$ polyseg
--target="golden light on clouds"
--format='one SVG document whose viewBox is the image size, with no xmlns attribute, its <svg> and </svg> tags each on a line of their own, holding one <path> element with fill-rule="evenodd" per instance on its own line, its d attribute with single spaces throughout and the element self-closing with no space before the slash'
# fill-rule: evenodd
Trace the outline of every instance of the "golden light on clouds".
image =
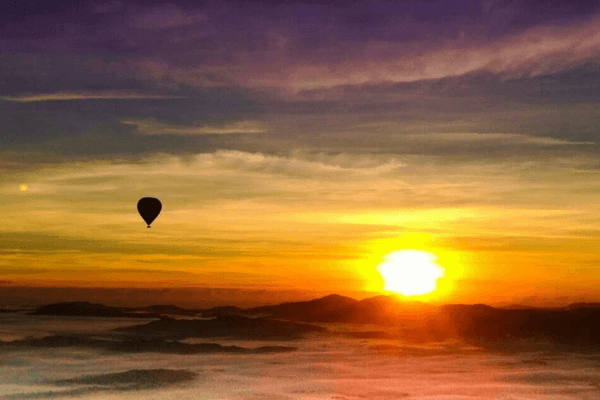
<svg viewBox="0 0 600 400">
<path fill-rule="evenodd" d="M 28 189 L 28 185 L 26 184 L 20 184 L 19 186 L 19 190 L 22 191 L 27 191 Z"/>
<path fill-rule="evenodd" d="M 272 287 L 349 295 L 353 292 L 383 293 L 397 291 L 426 302 L 483 302 L 493 294 L 499 299 L 514 295 L 525 296 L 534 285 L 574 285 L 597 280 L 597 226 L 600 215 L 591 205 L 597 200 L 598 174 L 584 169 L 587 160 L 573 160 L 563 166 L 540 161 L 522 165 L 519 160 L 496 160 L 469 165 L 437 163 L 425 157 L 387 157 L 376 155 L 338 155 L 294 153 L 277 156 L 259 153 L 225 150 L 182 158 L 158 155 L 138 163 L 95 161 L 18 173 L 11 181 L 0 183 L 0 196 L 10 199 L 18 188 L 22 196 L 4 204 L 0 227 L 0 244 L 10 250 L 0 255 L 0 263 L 11 267 L 4 270 L 5 279 L 41 283 L 84 285 L 91 282 L 102 287 L 121 284 L 158 287 L 194 284 L 215 287 Z M 432 255 L 445 274 L 435 280 L 435 290 L 427 294 L 415 294 L 401 285 L 403 279 L 383 276 L 378 267 L 388 261 L 388 256 L 404 249 Z M 149 195 L 159 197 L 165 208 L 156 229 L 146 229 L 135 207 L 140 198 Z M 567 168 L 586 171 L 559 187 L 556 183 Z M 531 198 L 539 198 L 543 193 L 546 207 L 532 207 Z M 419 275 L 411 277 L 413 285 L 427 286 Z M 38 182 L 30 188 L 25 182 Z"/>
</svg>

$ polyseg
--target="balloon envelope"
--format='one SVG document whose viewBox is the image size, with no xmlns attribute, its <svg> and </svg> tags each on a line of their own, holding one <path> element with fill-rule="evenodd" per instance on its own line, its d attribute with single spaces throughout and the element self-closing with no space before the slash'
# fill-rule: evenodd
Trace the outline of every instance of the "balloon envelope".
<svg viewBox="0 0 600 400">
<path fill-rule="evenodd" d="M 139 213 L 146 223 L 148 228 L 150 228 L 150 224 L 153 222 L 160 213 L 162 208 L 162 204 L 158 199 L 149 197 L 144 197 L 138 201 L 137 208 Z"/>
</svg>

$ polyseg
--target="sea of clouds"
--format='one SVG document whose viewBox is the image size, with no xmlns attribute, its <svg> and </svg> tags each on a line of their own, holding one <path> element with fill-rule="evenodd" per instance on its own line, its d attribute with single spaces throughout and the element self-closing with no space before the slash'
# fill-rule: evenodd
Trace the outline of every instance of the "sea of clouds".
<svg viewBox="0 0 600 400">
<path fill-rule="evenodd" d="M 213 339 L 186 339 L 187 343 L 215 343 L 253 348 L 270 345 L 292 346 L 298 349 L 293 352 L 264 354 L 212 354 L 178 355 L 151 353 L 121 354 L 81 348 L 24 348 L 7 352 L 0 347 L 0 400 L 61 398 L 120 399 L 215 399 L 334 400 L 374 399 L 595 399 L 600 398 L 600 356 L 592 353 L 566 353 L 553 350 L 532 352 L 490 353 L 478 348 L 449 342 L 443 343 L 410 344 L 392 340 L 350 339 L 340 336 L 318 334 L 307 339 L 277 342 Z M 0 333 L 4 342 L 56 334 L 74 334 L 96 335 L 117 327 L 141 323 L 146 321 L 100 318 L 91 320 L 65 317 L 31 316 L 13 313 L 0 315 Z M 149 370 L 161 370 L 154 381 Z"/>
</svg>

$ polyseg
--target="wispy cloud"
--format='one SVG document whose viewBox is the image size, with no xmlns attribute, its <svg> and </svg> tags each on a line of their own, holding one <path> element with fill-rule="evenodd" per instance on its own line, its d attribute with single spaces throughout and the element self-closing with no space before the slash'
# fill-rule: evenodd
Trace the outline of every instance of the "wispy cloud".
<svg viewBox="0 0 600 400">
<path fill-rule="evenodd" d="M 462 145 L 473 144 L 482 144 L 489 143 L 497 146 L 516 145 L 558 146 L 565 145 L 579 145 L 596 144 L 596 142 L 580 142 L 564 140 L 548 137 L 537 137 L 529 135 L 502 133 L 480 133 L 469 132 L 465 133 L 433 133 L 411 134 L 404 134 L 394 135 L 399 139 L 408 143 L 420 143 L 441 146 L 452 144 Z"/>
<path fill-rule="evenodd" d="M 352 40 L 353 46 L 341 45 L 350 33 L 342 30 L 335 33 L 339 42 L 332 50 L 330 41 L 317 42 L 311 50 L 311 57 L 301 57 L 300 52 L 307 50 L 302 38 L 274 25 L 270 33 L 258 34 L 265 43 L 261 46 L 241 46 L 232 42 L 226 46 L 229 56 L 223 61 L 222 46 L 205 50 L 197 56 L 206 62 L 195 62 L 182 54 L 187 59 L 185 66 L 180 64 L 172 51 L 167 57 L 148 49 L 148 55 L 112 65 L 124 73 L 134 71 L 152 80 L 167 80 L 183 85 L 201 86 L 227 83 L 253 87 L 276 87 L 295 92 L 308 89 L 382 82 L 410 82 L 456 76 L 482 70 L 506 74 L 511 77 L 534 76 L 560 72 L 597 59 L 600 55 L 600 24 L 597 16 L 585 21 L 577 21 L 567 26 L 539 25 L 485 39 L 477 32 L 469 33 L 467 27 L 456 37 L 434 37 L 430 40 L 410 38 L 403 40 L 368 39 Z M 169 41 L 190 43 L 215 35 L 203 26 L 191 35 L 170 37 Z M 144 46 L 146 39 L 138 37 L 138 45 Z M 410 25 L 420 26 L 415 21 L 406 21 Z"/>
<path fill-rule="evenodd" d="M 31 75 L 37 85 L 48 79 L 63 74 L 64 68 L 72 68 L 70 53 L 89 52 L 75 73 L 82 90 L 103 75 L 105 84 L 123 79 L 151 86 L 186 90 L 217 86 L 230 87 L 276 88 L 291 92 L 342 85 L 356 85 L 386 82 L 410 82 L 456 76 L 482 70 L 505 74 L 511 77 L 528 77 L 559 72 L 592 62 L 598 63 L 600 55 L 600 38 L 598 10 L 591 7 L 587 12 L 571 10 L 572 18 L 561 22 L 544 16 L 544 12 L 521 2 L 491 7 L 482 3 L 468 8 L 457 3 L 452 22 L 431 21 L 423 16 L 448 11 L 431 2 L 426 5 L 388 4 L 384 10 L 372 4 L 372 12 L 364 12 L 365 20 L 373 20 L 370 27 L 350 11 L 336 5 L 324 6 L 320 13 L 303 4 L 293 4 L 273 9 L 250 5 L 234 6 L 225 2 L 221 6 L 188 7 L 172 4 L 124 9 L 122 17 L 116 18 L 108 10 L 102 23 L 96 22 L 94 40 L 78 39 L 59 33 L 55 38 L 29 39 L 19 36 L 0 42 L 8 55 L 29 44 L 41 51 L 52 49 L 59 54 L 54 62 L 65 67 L 38 74 L 33 66 L 42 62 L 35 53 L 18 59 L 6 56 L 10 65 L 27 66 L 20 74 Z M 119 2 L 107 3 L 106 10 L 123 7 Z M 320 29 L 304 29 L 305 21 L 309 20 Z M 100 6 L 96 5 L 89 10 L 96 16 Z M 76 26 L 82 34 L 86 32 L 85 26 Z M 564 9 L 566 4 L 559 4 L 556 9 Z M 239 26 L 243 26 L 245 34 L 240 34 Z M 23 88 L 28 80 L 21 78 Z"/>
<path fill-rule="evenodd" d="M 123 91 L 99 91 L 95 92 L 67 92 L 59 93 L 37 94 L 24 94 L 16 96 L 6 96 L 0 97 L 1 100 L 24 103 L 29 102 L 54 101 L 79 100 L 94 99 L 168 99 L 185 98 L 185 96 L 162 95 L 138 93 Z"/>
<path fill-rule="evenodd" d="M 148 30 L 159 30 L 187 26 L 204 22 L 208 17 L 200 12 L 193 12 L 185 11 L 178 7 L 172 4 L 165 4 L 150 8 L 137 15 L 131 16 L 127 24 L 134 28 Z"/>
<path fill-rule="evenodd" d="M 268 128 L 265 124 L 258 121 L 241 121 L 221 126 L 185 126 L 169 124 L 153 119 L 147 119 L 143 120 L 120 120 L 123 124 L 136 126 L 138 132 L 143 134 L 150 135 L 172 134 L 179 135 L 192 135 L 215 134 L 239 134 L 262 133 L 267 132 Z"/>
<path fill-rule="evenodd" d="M 502 219 L 501 212 L 493 215 L 484 208 L 502 204 L 515 210 L 546 201 L 549 207 L 559 213 L 570 209 L 571 201 L 589 202 L 600 185 L 594 181 L 599 172 L 584 159 L 564 160 L 560 163 L 533 159 L 475 160 L 469 163 L 425 156 L 357 155 L 294 152 L 286 157 L 236 151 L 220 151 L 181 158 L 170 156 L 153 157 L 142 163 L 112 163 L 91 162 L 23 174 L 1 185 L 0 193 L 5 199 L 4 225 L 24 232 L 36 227 L 52 227 L 57 232 L 85 237 L 90 224 L 104 226 L 101 234 L 107 238 L 119 233 L 143 240 L 133 231 L 140 221 L 133 206 L 141 196 L 150 193 L 163 200 L 165 211 L 159 222 L 172 225 L 169 230 L 200 236 L 205 244 L 224 248 L 240 245 L 243 240 L 252 245 L 250 231 L 263 232 L 270 223 L 277 233 L 283 223 L 298 222 L 315 224 L 340 222 L 363 225 L 377 231 L 384 225 L 425 229 L 425 225 L 442 228 L 445 221 L 457 221 L 467 218 L 481 228 L 486 214 L 491 222 Z M 94 245 L 80 240 L 60 248 L 83 248 Z M 296 240 L 293 235 L 286 238 L 267 235 L 261 240 Z M 557 184 L 564 173 L 574 174 L 571 181 Z M 485 207 L 471 216 L 465 211 L 469 207 Z M 23 193 L 18 186 L 22 180 L 28 182 L 29 188 Z M 29 211 L 25 216 L 19 211 L 25 204 Z M 116 244 L 105 243 L 103 253 Z M 541 229 L 531 225 L 532 232 L 539 234 Z M 333 217 L 334 221 L 322 214 L 324 209 Z M 447 207 L 456 207 L 455 212 L 448 214 Z M 527 226 L 518 225 L 522 232 L 528 231 Z M 481 229 L 470 223 L 474 233 Z M 71 224 L 74 217 L 80 222 L 75 225 Z M 256 226 L 256 218 L 264 220 Z M 563 145 L 549 141 L 551 146 Z M 313 229 L 308 224 L 301 229 Z M 538 215 L 533 210 L 528 216 Z M 591 219 L 593 213 L 585 210 Z M 512 221 L 527 219 L 523 216 Z M 517 136 L 517 140 L 530 140 Z M 580 229 L 588 228 L 584 222 Z"/>
</svg>

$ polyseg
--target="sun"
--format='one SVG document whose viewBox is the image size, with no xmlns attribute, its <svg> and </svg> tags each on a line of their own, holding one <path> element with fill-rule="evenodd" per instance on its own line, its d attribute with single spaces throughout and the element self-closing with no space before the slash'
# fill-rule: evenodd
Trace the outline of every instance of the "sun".
<svg viewBox="0 0 600 400">
<path fill-rule="evenodd" d="M 385 284 L 385 290 L 396 292 L 406 296 L 421 295 L 430 293 L 436 289 L 436 280 L 444 275 L 443 269 L 435 263 L 436 257 L 432 254 L 427 252 L 414 250 L 405 250 L 388 254 L 385 261 L 377 267 L 384 280 Z"/>
</svg>

